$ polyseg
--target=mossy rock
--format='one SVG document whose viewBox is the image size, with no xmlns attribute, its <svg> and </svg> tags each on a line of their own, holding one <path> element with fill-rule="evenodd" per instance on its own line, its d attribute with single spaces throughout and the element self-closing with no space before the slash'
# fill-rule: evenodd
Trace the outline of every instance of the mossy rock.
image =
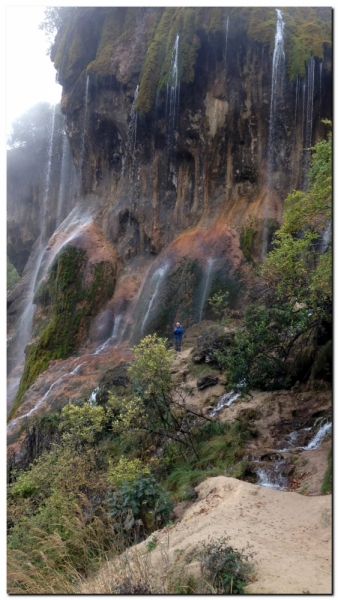
<svg viewBox="0 0 338 600">
<path fill-rule="evenodd" d="M 113 295 L 115 284 L 116 270 L 115 266 L 108 262 L 101 262 L 90 266 L 91 276 L 88 286 L 84 286 L 84 275 L 88 268 L 86 251 L 68 245 L 56 256 L 48 272 L 48 278 L 38 289 L 35 295 L 35 302 L 40 301 L 49 308 L 49 316 L 48 323 L 36 342 L 27 347 L 25 367 L 11 413 L 11 416 L 18 407 L 25 392 L 37 378 L 39 374 L 47 369 L 50 360 L 59 359 L 65 359 L 73 353 L 79 344 L 87 335 L 92 317 L 96 315 L 105 302 Z"/>
</svg>

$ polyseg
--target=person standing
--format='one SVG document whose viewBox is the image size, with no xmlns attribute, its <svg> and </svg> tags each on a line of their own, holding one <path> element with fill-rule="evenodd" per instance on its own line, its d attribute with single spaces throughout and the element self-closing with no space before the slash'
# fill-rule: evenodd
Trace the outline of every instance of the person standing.
<svg viewBox="0 0 338 600">
<path fill-rule="evenodd" d="M 175 327 L 173 331 L 174 335 L 175 345 L 175 350 L 179 352 L 181 351 L 182 344 L 182 340 L 183 332 L 184 330 L 182 325 L 178 322 L 177 322 Z"/>
</svg>

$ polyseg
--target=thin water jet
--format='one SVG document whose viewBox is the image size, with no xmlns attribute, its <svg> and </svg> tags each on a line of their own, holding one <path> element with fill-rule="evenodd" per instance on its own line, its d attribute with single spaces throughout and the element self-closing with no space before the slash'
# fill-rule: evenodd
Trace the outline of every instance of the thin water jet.
<svg viewBox="0 0 338 600">
<path fill-rule="evenodd" d="M 168 269 L 169 265 L 167 262 L 163 266 L 156 270 L 151 279 L 150 284 L 156 281 L 155 289 L 151 296 L 149 303 L 148 308 L 143 320 L 141 328 L 141 335 L 142 335 L 150 313 L 151 309 L 156 298 L 158 294 L 159 289 L 165 275 Z"/>
<path fill-rule="evenodd" d="M 207 268 L 206 272 L 205 283 L 201 303 L 199 317 L 199 322 L 201 322 L 202 318 L 203 310 L 207 295 L 209 291 L 210 287 L 210 278 L 212 270 L 212 267 L 215 259 L 213 259 L 209 258 L 207 262 Z"/>
<path fill-rule="evenodd" d="M 276 121 L 277 105 L 278 99 L 282 97 L 283 93 L 283 86 L 285 59 L 284 46 L 284 30 L 285 24 L 280 10 L 276 9 L 277 17 L 274 52 L 273 52 L 272 75 L 269 123 L 268 146 L 268 175 L 269 183 L 271 183 L 271 177 L 274 166 L 274 162 L 275 152 L 277 151 L 276 144 Z"/>
</svg>

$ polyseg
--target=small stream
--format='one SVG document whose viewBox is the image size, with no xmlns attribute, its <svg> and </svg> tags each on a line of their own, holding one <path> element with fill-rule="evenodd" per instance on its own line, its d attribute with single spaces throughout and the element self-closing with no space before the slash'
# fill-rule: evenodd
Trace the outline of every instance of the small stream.
<svg viewBox="0 0 338 600">
<path fill-rule="evenodd" d="M 299 451 L 305 451 L 314 450 L 320 447 L 326 437 L 332 433 L 332 423 L 325 417 L 319 417 L 311 427 L 307 427 L 288 433 L 282 441 L 286 443 L 286 447 L 274 451 L 274 455 L 269 456 L 270 460 L 253 460 L 253 469 L 256 473 L 257 479 L 256 483 L 261 486 L 279 490 L 284 490 L 288 488 L 292 467 L 292 463 L 289 458 L 284 458 L 283 453 L 294 453 L 299 454 Z M 308 439 L 309 431 L 315 432 L 305 445 L 298 445 L 301 439 Z M 256 468 L 256 464 L 261 466 Z"/>
</svg>

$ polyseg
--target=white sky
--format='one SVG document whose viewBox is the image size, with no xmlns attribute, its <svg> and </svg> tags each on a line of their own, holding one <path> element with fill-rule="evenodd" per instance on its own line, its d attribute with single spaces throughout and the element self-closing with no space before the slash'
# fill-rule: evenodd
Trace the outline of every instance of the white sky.
<svg viewBox="0 0 338 600">
<path fill-rule="evenodd" d="M 55 71 L 54 66 L 46 52 L 48 45 L 44 31 L 37 28 L 44 18 L 44 7 L 12 6 L 7 6 L 6 17 L 6 126 L 8 135 L 11 123 L 30 108 L 42 100 L 54 105 L 61 100 L 61 86 L 55 82 Z"/>
</svg>

